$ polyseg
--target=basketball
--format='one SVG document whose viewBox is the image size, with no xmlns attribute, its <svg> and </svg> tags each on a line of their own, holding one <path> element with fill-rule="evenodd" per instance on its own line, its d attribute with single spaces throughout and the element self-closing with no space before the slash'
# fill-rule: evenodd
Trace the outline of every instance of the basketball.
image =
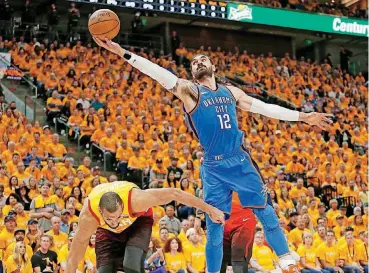
<svg viewBox="0 0 369 273">
<path fill-rule="evenodd" d="M 108 9 L 101 9 L 94 12 L 89 19 L 88 26 L 91 35 L 103 40 L 106 38 L 111 40 L 117 36 L 119 32 L 120 28 L 120 22 L 119 18 L 116 13 Z"/>
</svg>

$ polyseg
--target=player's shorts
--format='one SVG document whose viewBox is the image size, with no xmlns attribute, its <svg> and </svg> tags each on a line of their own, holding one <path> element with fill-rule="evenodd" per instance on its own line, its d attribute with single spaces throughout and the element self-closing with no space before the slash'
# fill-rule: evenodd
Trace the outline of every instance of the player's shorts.
<svg viewBox="0 0 369 273">
<path fill-rule="evenodd" d="M 262 208 L 266 206 L 268 198 L 267 193 L 264 188 L 265 183 L 257 165 L 252 159 L 248 150 L 243 145 L 234 151 L 228 154 L 221 155 L 210 157 L 205 157 L 201 167 L 201 177 L 203 185 L 204 201 L 209 204 L 214 206 L 227 213 L 230 213 L 231 208 L 232 192 L 237 192 L 242 206 L 244 207 L 257 208 Z"/>
<path fill-rule="evenodd" d="M 125 251 L 126 246 L 134 246 L 139 248 L 147 252 L 151 236 L 153 221 L 152 215 L 145 215 L 137 218 L 133 224 L 121 233 L 114 233 L 106 229 L 98 228 L 96 232 L 96 243 L 95 248 L 97 264 L 97 268 L 107 264 L 115 263 L 117 267 L 117 271 L 123 271 L 123 263 Z"/>
<path fill-rule="evenodd" d="M 256 218 L 253 213 L 249 209 L 248 211 L 244 210 L 244 213 L 239 213 L 235 215 L 232 214 L 229 220 L 227 220 L 224 229 L 223 245 L 224 251 L 224 258 L 228 264 L 233 261 L 240 262 L 245 261 L 245 259 L 249 260 L 252 254 L 252 249 L 256 224 Z"/>
</svg>

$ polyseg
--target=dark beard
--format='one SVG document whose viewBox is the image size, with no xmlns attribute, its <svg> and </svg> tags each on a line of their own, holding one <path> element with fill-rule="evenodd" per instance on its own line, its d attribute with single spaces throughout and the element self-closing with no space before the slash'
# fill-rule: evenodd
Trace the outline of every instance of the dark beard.
<svg viewBox="0 0 369 273">
<path fill-rule="evenodd" d="M 204 77 L 211 77 L 213 76 L 213 72 L 211 68 L 207 69 L 201 70 L 200 71 L 196 71 L 196 73 L 194 75 L 195 79 L 199 80 Z"/>
</svg>

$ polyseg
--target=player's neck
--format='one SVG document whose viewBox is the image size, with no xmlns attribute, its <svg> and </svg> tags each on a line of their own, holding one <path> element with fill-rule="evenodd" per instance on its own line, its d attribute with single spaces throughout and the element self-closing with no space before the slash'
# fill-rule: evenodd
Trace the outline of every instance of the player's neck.
<svg viewBox="0 0 369 273">
<path fill-rule="evenodd" d="M 217 86 L 216 81 L 214 76 L 210 76 L 212 77 L 204 77 L 198 80 L 198 81 L 200 84 L 209 88 L 212 90 L 216 90 Z"/>
</svg>

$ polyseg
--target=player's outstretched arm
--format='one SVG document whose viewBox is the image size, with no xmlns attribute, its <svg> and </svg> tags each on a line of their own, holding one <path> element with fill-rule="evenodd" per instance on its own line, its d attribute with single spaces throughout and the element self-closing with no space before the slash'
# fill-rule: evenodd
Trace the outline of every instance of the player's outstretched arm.
<svg viewBox="0 0 369 273">
<path fill-rule="evenodd" d="M 165 189 L 151 189 L 147 190 L 133 189 L 131 199 L 131 206 L 133 213 L 140 213 L 145 211 L 152 207 L 160 205 L 164 205 L 169 203 L 174 200 L 188 206 L 195 207 L 207 213 L 213 222 L 218 223 L 224 224 L 224 213 L 216 208 L 212 206 L 205 203 L 205 202 L 191 194 L 190 194 L 179 189 L 171 188 L 167 188 Z"/>
<path fill-rule="evenodd" d="M 72 242 L 71 248 L 68 255 L 67 262 L 67 268 L 65 273 L 75 273 L 77 269 L 79 262 L 83 259 L 86 250 L 89 243 L 90 237 L 96 230 L 98 227 L 98 223 L 94 217 L 91 214 L 88 207 L 88 198 L 85 201 L 79 217 L 79 224 L 75 235 Z"/>
<path fill-rule="evenodd" d="M 143 73 L 147 75 L 161 84 L 165 88 L 169 91 L 174 94 L 183 101 L 185 99 L 190 95 L 195 92 L 196 98 L 197 100 L 197 88 L 193 87 L 191 82 L 187 80 L 183 79 L 178 79 L 178 77 L 169 71 L 162 67 L 152 62 L 147 59 L 125 50 L 119 44 L 115 43 L 110 40 L 106 39 L 105 42 L 96 37 L 93 37 L 94 41 L 100 46 L 114 53 L 123 58 L 131 65 Z"/>
<path fill-rule="evenodd" d="M 237 103 L 237 107 L 242 110 L 263 115 L 271 118 L 288 121 L 300 121 L 305 122 L 311 125 L 316 125 L 322 129 L 326 130 L 333 121 L 329 118 L 333 116 L 330 114 L 313 112 L 311 113 L 305 113 L 293 110 L 288 109 L 274 104 L 267 104 L 255 98 L 248 96 L 245 92 L 238 88 L 233 86 L 228 86 L 235 98 Z"/>
</svg>

